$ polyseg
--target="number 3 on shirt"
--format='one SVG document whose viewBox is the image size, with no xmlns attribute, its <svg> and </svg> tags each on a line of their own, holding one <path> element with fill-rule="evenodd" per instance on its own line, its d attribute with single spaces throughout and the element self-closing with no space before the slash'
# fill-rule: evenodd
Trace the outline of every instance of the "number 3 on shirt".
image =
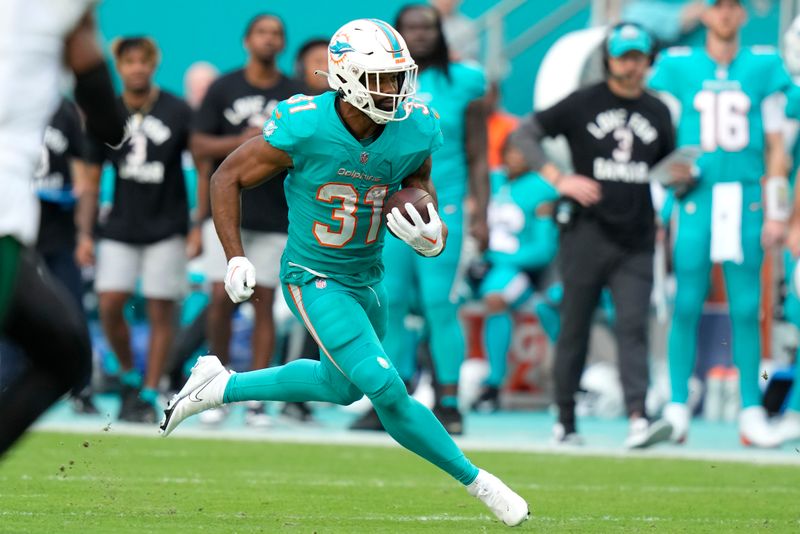
<svg viewBox="0 0 800 534">
<path fill-rule="evenodd" d="M 330 225 L 319 222 L 314 222 L 313 231 L 315 237 L 320 244 L 327 247 L 340 248 L 349 243 L 355 235 L 358 218 L 356 214 L 358 207 L 358 193 L 353 185 L 342 183 L 327 183 L 319 188 L 316 196 L 317 200 L 328 203 L 338 203 L 341 207 L 333 207 L 331 218 L 339 224 L 339 230 L 333 231 Z M 372 207 L 365 244 L 370 244 L 376 241 L 380 227 L 383 203 L 388 191 L 388 187 L 384 185 L 376 185 L 367 190 L 362 201 Z"/>
<path fill-rule="evenodd" d="M 749 124 L 748 115 L 751 105 L 749 97 L 741 91 L 723 91 L 716 93 L 712 91 L 704 90 L 696 94 L 693 103 L 695 108 L 700 114 L 701 146 L 705 152 L 713 152 L 718 148 L 730 152 L 736 152 L 745 148 L 749 142 Z"/>
</svg>

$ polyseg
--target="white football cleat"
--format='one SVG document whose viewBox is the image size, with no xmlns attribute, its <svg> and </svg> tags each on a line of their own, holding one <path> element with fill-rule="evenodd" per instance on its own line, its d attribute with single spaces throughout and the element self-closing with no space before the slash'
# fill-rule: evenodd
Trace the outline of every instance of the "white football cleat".
<svg viewBox="0 0 800 534">
<path fill-rule="evenodd" d="M 651 423 L 645 417 L 638 417 L 629 422 L 629 433 L 624 444 L 627 449 L 644 449 L 661 442 L 669 440 L 673 431 L 672 425 L 664 419 L 660 419 Z"/>
<path fill-rule="evenodd" d="M 691 420 L 691 413 L 689 407 L 684 403 L 671 402 L 665 406 L 662 416 L 672 427 L 672 431 L 670 439 L 675 443 L 682 444 L 686 441 Z"/>
<path fill-rule="evenodd" d="M 796 411 L 787 410 L 783 415 L 780 421 L 775 428 L 779 438 L 782 442 L 788 442 L 800 440 L 800 412 Z"/>
<path fill-rule="evenodd" d="M 173 396 L 164 411 L 165 415 L 160 424 L 160 431 L 163 437 L 167 436 L 185 419 L 190 416 L 209 409 L 221 406 L 226 385 L 232 373 L 224 368 L 216 356 L 204 356 L 199 358 L 192 370 L 190 377 L 180 392 Z"/>
<path fill-rule="evenodd" d="M 770 426 L 765 409 L 761 406 L 752 406 L 741 410 L 739 417 L 739 430 L 741 442 L 746 446 L 750 446 L 764 448 L 774 448 L 781 445 L 781 440 L 774 428 Z"/>
<path fill-rule="evenodd" d="M 469 494 L 476 497 L 489 507 L 496 517 L 508 526 L 516 526 L 527 520 L 530 514 L 527 502 L 507 486 L 498 478 L 482 469 L 479 469 L 479 473 L 474 481 L 466 487 Z"/>
</svg>

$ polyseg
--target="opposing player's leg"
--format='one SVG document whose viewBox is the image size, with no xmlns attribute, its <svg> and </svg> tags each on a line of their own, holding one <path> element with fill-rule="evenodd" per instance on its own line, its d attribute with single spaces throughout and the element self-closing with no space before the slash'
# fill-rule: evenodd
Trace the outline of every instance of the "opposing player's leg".
<svg viewBox="0 0 800 534">
<path fill-rule="evenodd" d="M 31 364 L 0 396 L 0 456 L 4 453 L 35 419 L 71 388 L 82 382 L 91 365 L 91 349 L 88 332 L 80 311 L 66 290 L 49 275 L 32 250 L 24 249 L 11 237 L 0 238 L 0 311 L 3 333 L 22 348 Z"/>
<path fill-rule="evenodd" d="M 677 442 L 684 442 L 690 421 L 690 414 L 686 404 L 689 395 L 688 384 L 695 366 L 698 326 L 704 302 L 710 286 L 710 240 L 711 192 L 698 188 L 678 204 L 678 228 L 673 255 L 677 285 L 673 314 L 668 343 L 668 358 L 671 387 L 671 403 L 665 408 L 664 416 L 673 427 L 672 439 Z"/>
</svg>

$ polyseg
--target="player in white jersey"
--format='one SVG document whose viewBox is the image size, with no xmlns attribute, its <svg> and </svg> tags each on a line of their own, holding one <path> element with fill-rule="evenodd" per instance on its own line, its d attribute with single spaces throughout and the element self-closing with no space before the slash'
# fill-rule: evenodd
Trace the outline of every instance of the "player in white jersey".
<svg viewBox="0 0 800 534">
<path fill-rule="evenodd" d="M 84 111 L 88 133 L 105 142 L 116 144 L 122 140 L 124 124 L 113 106 L 114 95 L 109 74 L 96 37 L 92 0 L 3 0 L 0 4 L 0 328 L 3 335 L 21 347 L 29 362 L 27 368 L 0 396 L 0 456 L 4 453 L 38 416 L 82 378 L 90 367 L 91 351 L 88 334 L 77 307 L 64 288 L 50 276 L 32 249 L 38 231 L 39 207 L 31 183 L 40 154 L 45 126 L 58 105 L 63 74 L 67 68 L 75 73 L 75 98 Z"/>
</svg>

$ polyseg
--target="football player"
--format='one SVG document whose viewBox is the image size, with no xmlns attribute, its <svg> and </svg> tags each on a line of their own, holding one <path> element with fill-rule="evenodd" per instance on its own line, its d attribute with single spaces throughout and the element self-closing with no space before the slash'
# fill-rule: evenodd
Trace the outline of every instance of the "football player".
<svg viewBox="0 0 800 534">
<path fill-rule="evenodd" d="M 788 289 L 784 306 L 784 312 L 787 319 L 800 327 L 800 298 L 798 298 L 799 276 L 797 257 L 800 257 L 800 193 L 796 186 L 797 174 L 800 170 L 800 137 L 797 132 L 800 128 L 800 73 L 800 16 L 792 22 L 784 37 L 783 53 L 786 66 L 795 81 L 787 93 L 786 116 L 787 116 L 786 147 L 791 160 L 792 168 L 789 178 L 794 188 L 794 207 L 784 252 L 785 284 Z M 800 351 L 797 352 L 795 364 L 795 380 L 789 393 L 785 411 L 777 425 L 776 432 L 781 441 L 792 441 L 800 439 L 800 374 Z"/>
<path fill-rule="evenodd" d="M 287 303 L 319 344 L 321 361 L 300 359 L 278 367 L 238 374 L 228 372 L 214 355 L 200 358 L 184 388 L 171 400 L 161 427 L 165 436 L 190 415 L 228 403 L 250 400 L 323 401 L 347 405 L 366 395 L 370 399 L 387 431 L 403 446 L 444 470 L 480 499 L 507 525 L 518 525 L 528 517 L 528 504 L 497 478 L 471 464 L 431 412 L 407 394 L 406 388 L 380 343 L 386 331 L 386 292 L 382 284 L 385 225 L 421 256 L 436 257 L 444 251 L 448 232 L 438 215 L 435 202 L 427 204 L 429 223 L 409 203 L 405 206 L 413 224 L 396 209 L 383 220 L 382 203 L 401 187 L 419 187 L 437 196 L 431 180 L 431 153 L 443 144 L 437 115 L 424 104 L 408 98 L 414 93 L 417 68 L 401 36 L 388 24 L 375 18 L 350 22 L 336 32 L 329 44 L 329 84 L 336 90 L 314 97 L 299 94 L 279 104 L 263 128 L 263 136 L 250 139 L 223 162 L 212 178 L 211 189 L 214 223 L 229 261 L 224 285 L 232 301 L 241 302 L 254 294 L 256 270 L 244 254 L 239 228 L 241 192 L 288 168 L 286 191 L 289 208 L 289 237 L 281 264 L 282 287 Z"/>
<path fill-rule="evenodd" d="M 107 143 L 118 144 L 123 138 L 124 120 L 114 109 L 114 95 L 109 73 L 97 40 L 92 1 L 30 0 L 8 0 L 4 3 L 0 29 L 5 44 L 0 49 L 0 72 L 4 73 L 0 98 L 0 324 L 3 334 L 22 348 L 29 362 L 27 369 L 0 395 L 0 456 L 4 453 L 36 418 L 71 388 L 81 385 L 91 368 L 91 346 L 83 315 L 65 288 L 51 276 L 33 250 L 39 223 L 39 206 L 31 183 L 40 155 L 45 126 L 58 106 L 64 66 L 75 72 L 75 98 L 85 113 L 87 132 Z"/>
<path fill-rule="evenodd" d="M 485 257 L 490 267 L 480 287 L 480 292 L 486 311 L 484 330 L 484 343 L 490 370 L 484 382 L 484 388 L 473 407 L 481 411 L 496 411 L 499 407 L 499 391 L 505 378 L 507 355 L 511 345 L 513 324 L 511 313 L 530 300 L 535 290 L 542 290 L 538 285 L 546 268 L 554 260 L 558 246 L 558 229 L 553 218 L 553 206 L 559 195 L 553 186 L 536 173 L 531 172 L 523 153 L 510 142 L 503 149 L 505 166 L 491 174 L 491 195 L 488 213 L 490 237 Z M 536 310 L 543 328 L 551 340 L 557 339 L 558 312 L 543 301 L 536 304 Z"/>
<path fill-rule="evenodd" d="M 742 407 L 738 426 L 743 443 L 772 448 L 780 442 L 768 425 L 759 387 L 760 341 L 759 318 L 761 265 L 765 249 L 777 245 L 783 238 L 789 213 L 784 149 L 782 135 L 783 101 L 779 94 L 792 84 L 777 52 L 769 47 L 740 47 L 740 29 L 747 15 L 739 0 L 708 0 L 709 7 L 701 17 L 708 31 L 705 48 L 673 48 L 663 53 L 655 66 L 649 86 L 667 93 L 680 104 L 677 146 L 698 145 L 703 151 L 696 166 L 699 170 L 695 187 L 677 201 L 677 233 L 674 252 L 677 289 L 668 347 L 672 400 L 663 414 L 673 427 L 673 440 L 680 442 L 686 438 L 691 415 L 687 406 L 688 382 L 695 365 L 698 324 L 710 282 L 709 272 L 713 262 L 722 263 L 730 306 L 733 360 L 739 370 Z M 691 171 L 686 164 L 672 167 L 675 177 L 683 177 Z"/>
<path fill-rule="evenodd" d="M 414 341 L 404 330 L 404 322 L 416 295 L 426 322 L 438 393 L 434 412 L 450 434 L 462 434 L 463 424 L 457 401 L 459 372 L 465 353 L 465 339 L 458 316 L 459 304 L 455 289 L 464 239 L 465 201 L 469 195 L 473 205 L 469 230 L 484 248 L 488 239 L 486 216 L 488 200 L 487 111 L 482 99 L 486 84 L 484 74 L 478 67 L 450 61 L 440 16 L 430 5 L 411 5 L 403 8 L 397 16 L 397 28 L 409 44 L 410 51 L 420 67 L 416 98 L 440 112 L 444 142 L 442 149 L 433 156 L 432 179 L 438 192 L 442 218 L 449 230 L 449 247 L 433 261 L 426 261 L 398 242 L 390 240 L 384 249 L 388 300 L 389 325 L 384 343 L 385 349 L 406 382 L 410 383 L 415 371 L 415 350 L 410 344 Z M 372 416 L 368 413 L 360 423 L 363 429 Z"/>
</svg>

